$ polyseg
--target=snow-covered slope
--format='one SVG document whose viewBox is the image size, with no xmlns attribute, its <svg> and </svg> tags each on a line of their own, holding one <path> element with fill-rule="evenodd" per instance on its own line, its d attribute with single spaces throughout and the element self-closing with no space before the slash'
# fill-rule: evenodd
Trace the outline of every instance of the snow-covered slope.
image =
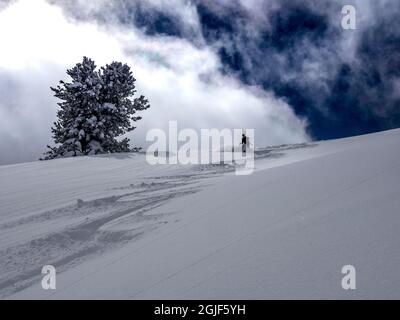
<svg viewBox="0 0 400 320">
<path fill-rule="evenodd" d="M 62 299 L 66 298 L 193 299 L 340 298 L 400 298 L 400 129 L 376 134 L 299 146 L 282 146 L 259 151 L 254 174 L 247 176 L 235 176 L 230 167 L 216 166 L 149 166 L 141 154 L 88 157 L 40 162 L 0 167 L 0 296 L 4 298 Z M 41 289 L 41 267 L 47 264 L 57 267 L 57 290 Z M 344 265 L 353 265 L 356 269 L 356 290 L 343 291 L 341 270 Z"/>
</svg>

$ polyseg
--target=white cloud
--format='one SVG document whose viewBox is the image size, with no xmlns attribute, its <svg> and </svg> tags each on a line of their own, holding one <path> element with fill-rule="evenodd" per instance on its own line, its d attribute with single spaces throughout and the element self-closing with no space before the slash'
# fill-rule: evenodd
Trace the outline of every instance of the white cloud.
<svg viewBox="0 0 400 320">
<path fill-rule="evenodd" d="M 0 164 L 24 160 L 34 160 L 43 152 L 51 137 L 50 126 L 55 118 L 57 106 L 49 88 L 66 77 L 65 70 L 81 60 L 84 55 L 91 57 L 100 65 L 116 60 L 129 63 L 137 80 L 138 93 L 145 95 L 151 101 L 151 108 L 143 114 L 144 118 L 132 134 L 135 138 L 135 145 L 143 145 L 146 130 L 156 127 L 167 128 L 168 120 L 178 120 L 180 128 L 256 128 L 256 144 L 261 145 L 307 141 L 304 122 L 296 118 L 287 104 L 272 95 L 255 88 L 245 87 L 232 78 L 222 75 L 219 71 L 220 64 L 216 54 L 210 48 L 194 46 L 185 40 L 167 37 L 146 37 L 138 29 L 114 25 L 99 26 L 93 22 L 79 22 L 66 18 L 59 6 L 52 5 L 43 0 L 20 0 L 0 11 L 0 88 L 4 92 L 0 92 Z"/>
</svg>

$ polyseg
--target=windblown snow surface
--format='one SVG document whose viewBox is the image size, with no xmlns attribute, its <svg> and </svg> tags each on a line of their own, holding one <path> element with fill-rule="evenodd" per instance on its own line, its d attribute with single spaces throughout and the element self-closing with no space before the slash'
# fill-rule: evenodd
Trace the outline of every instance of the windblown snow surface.
<svg viewBox="0 0 400 320">
<path fill-rule="evenodd" d="M 73 158 L 0 167 L 0 297 L 10 299 L 237 299 L 313 298 L 324 299 L 400 298 L 400 129 L 375 134 L 332 141 L 261 149 L 257 151 L 254 174 L 246 176 L 236 176 L 231 166 L 216 165 L 204 166 L 166 165 L 150 166 L 142 153 Z M 43 290 L 41 286 L 43 265 L 54 265 L 57 270 L 57 290 Z M 353 265 L 356 270 L 356 290 L 342 290 L 343 265 Z"/>
</svg>

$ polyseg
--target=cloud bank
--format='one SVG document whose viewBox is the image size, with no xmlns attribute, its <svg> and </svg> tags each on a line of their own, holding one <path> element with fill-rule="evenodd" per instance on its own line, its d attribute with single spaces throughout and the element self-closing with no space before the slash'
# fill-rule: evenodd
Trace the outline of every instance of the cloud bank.
<svg viewBox="0 0 400 320">
<path fill-rule="evenodd" d="M 87 55 L 95 59 L 99 65 L 118 60 L 129 63 L 136 77 L 139 91 L 147 96 L 152 104 L 133 135 L 135 145 L 143 145 L 146 130 L 155 127 L 165 128 L 169 120 L 178 120 L 182 127 L 234 127 L 238 128 L 251 127 L 256 129 L 256 138 L 259 145 L 337 138 L 400 127 L 400 3 L 396 0 L 300 0 L 121 0 L 117 1 L 97 0 L 93 1 L 79 0 L 2 0 L 0 4 L 0 40 L 2 44 L 0 67 L 0 147 L 11 151 L 0 159 L 0 163 L 35 159 L 43 150 L 43 145 L 50 141 L 50 125 L 56 113 L 56 101 L 51 97 L 48 87 L 65 78 L 65 70 Z M 342 30 L 341 25 L 341 7 L 346 4 L 354 5 L 357 11 L 357 30 Z"/>
<path fill-rule="evenodd" d="M 99 66 L 115 60 L 125 62 L 131 66 L 136 79 L 138 92 L 149 99 L 152 107 L 143 114 L 144 118 L 132 134 L 134 145 L 145 145 L 146 131 L 153 128 L 167 129 L 169 120 L 178 120 L 180 128 L 255 128 L 257 144 L 262 145 L 303 141 L 308 139 L 306 132 L 306 121 L 295 116 L 290 106 L 282 99 L 256 85 L 245 85 L 233 76 L 224 73 L 218 54 L 212 46 L 204 45 L 199 34 L 196 10 L 181 1 L 176 1 L 180 8 L 177 18 L 185 22 L 179 28 L 181 34 L 191 35 L 193 42 L 183 37 L 160 33 L 137 22 L 131 24 L 129 18 L 121 19 L 118 13 L 121 8 L 111 7 L 104 1 L 93 2 L 83 1 L 48 2 L 43 0 L 21 0 L 8 3 L 0 12 L 0 100 L 0 164 L 12 163 L 37 159 L 45 149 L 46 144 L 51 143 L 50 128 L 55 118 L 57 108 L 56 99 L 52 97 L 49 87 L 66 78 L 65 71 L 86 56 L 93 58 Z M 154 1 L 151 7 L 168 13 L 165 1 Z M 151 10 L 143 5 L 140 12 Z"/>
</svg>

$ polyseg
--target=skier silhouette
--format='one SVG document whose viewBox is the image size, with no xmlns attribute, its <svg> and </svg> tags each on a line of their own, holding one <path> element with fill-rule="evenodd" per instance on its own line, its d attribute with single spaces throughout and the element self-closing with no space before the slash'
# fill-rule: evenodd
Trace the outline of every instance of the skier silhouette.
<svg viewBox="0 0 400 320">
<path fill-rule="evenodd" d="M 242 149 L 242 153 L 246 154 L 246 150 L 248 146 L 249 148 L 250 142 L 249 136 L 248 138 L 245 134 L 242 134 L 242 143 L 241 141 Z"/>
</svg>

